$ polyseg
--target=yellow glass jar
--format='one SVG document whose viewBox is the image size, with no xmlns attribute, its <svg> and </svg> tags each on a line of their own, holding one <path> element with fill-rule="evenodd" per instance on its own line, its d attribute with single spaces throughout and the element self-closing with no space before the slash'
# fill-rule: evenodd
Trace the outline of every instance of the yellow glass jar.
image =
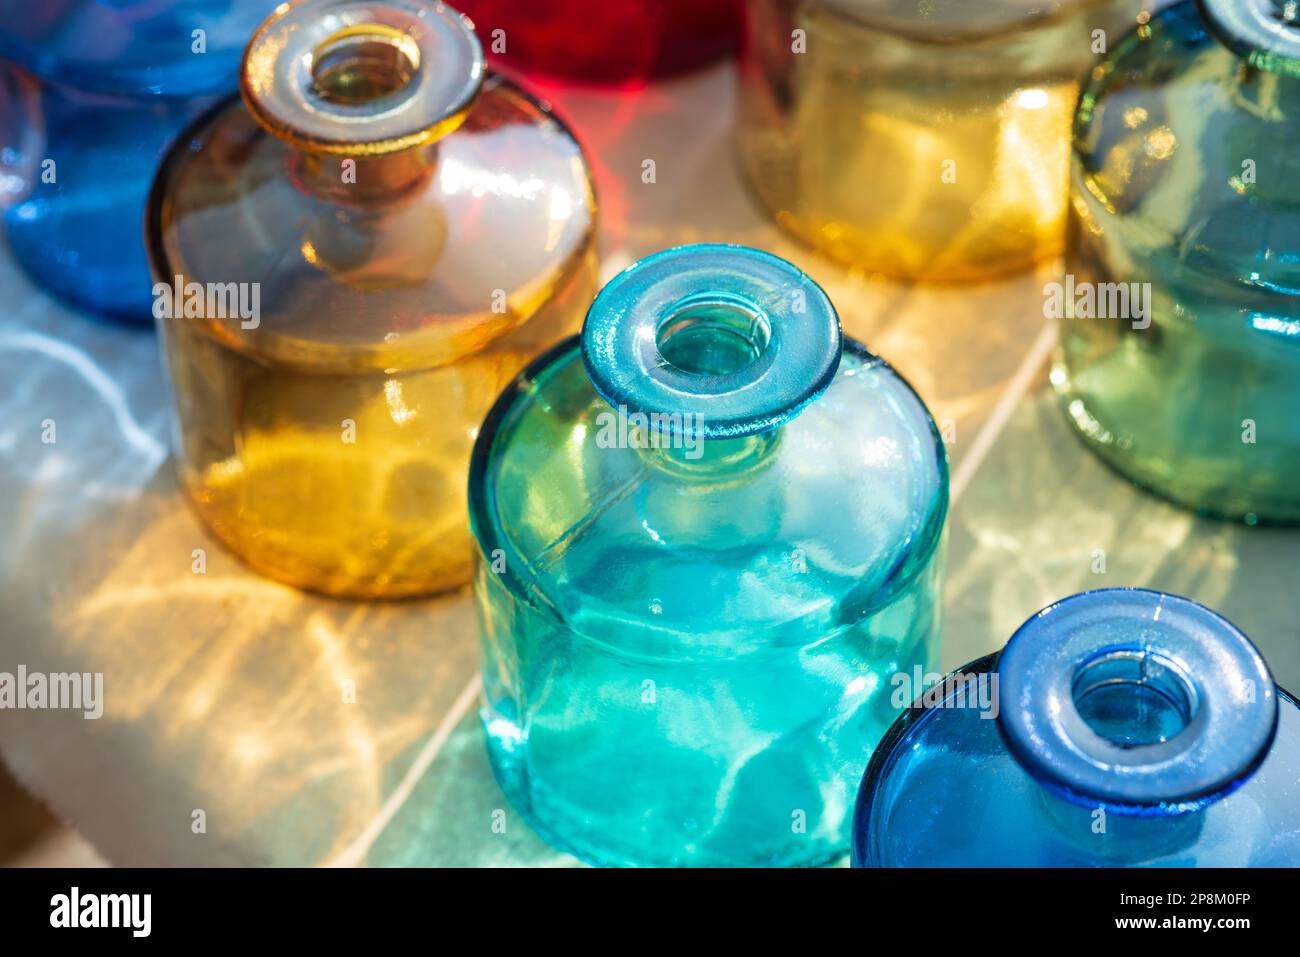
<svg viewBox="0 0 1300 957">
<path fill-rule="evenodd" d="M 751 0 L 741 61 L 741 163 L 757 196 L 783 228 L 847 265 L 901 279 L 959 283 L 1014 272 L 1061 253 L 1068 178 L 1069 127 L 1080 77 L 1140 10 L 1133 0 Z"/>
<path fill-rule="evenodd" d="M 548 107 L 507 79 L 486 73 L 472 25 L 453 9 L 425 0 L 310 0 L 280 7 L 254 34 L 243 61 L 240 96 L 221 104 L 182 135 L 160 171 L 150 199 L 147 224 L 158 324 L 174 396 L 179 468 L 183 485 L 202 520 L 253 569 L 292 585 L 337 596 L 389 598 L 430 593 L 466 582 L 471 572 L 466 518 L 466 472 L 479 423 L 500 390 L 536 354 L 576 329 L 596 290 L 595 201 L 589 167 L 576 140 Z"/>
</svg>

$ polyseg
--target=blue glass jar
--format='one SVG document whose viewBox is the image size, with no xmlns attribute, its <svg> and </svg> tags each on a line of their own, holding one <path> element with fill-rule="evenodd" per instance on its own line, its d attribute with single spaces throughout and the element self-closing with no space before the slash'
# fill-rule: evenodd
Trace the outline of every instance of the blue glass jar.
<svg viewBox="0 0 1300 957">
<path fill-rule="evenodd" d="M 479 549 L 475 588 L 481 626 L 487 745 L 497 779 L 514 806 L 543 836 L 589 862 L 614 865 L 812 865 L 844 853 L 859 763 L 895 717 L 889 677 L 936 660 L 947 472 L 944 446 L 924 405 L 891 366 L 842 334 L 833 305 L 809 276 L 771 254 L 738 246 L 696 245 L 667 250 L 635 263 L 607 284 L 591 307 L 582 333 L 535 362 L 504 392 L 486 421 L 474 449 L 469 488 L 472 529 Z"/>
<path fill-rule="evenodd" d="M 1051 375 L 1070 420 L 1088 447 L 1135 482 L 1200 513 L 1246 522 L 1300 522 L 1300 316 L 1300 174 L 1295 131 L 1300 119 L 1300 19 L 1291 0 L 1186 0 L 1163 9 L 1112 46 L 1084 83 L 1073 128 L 1072 189 L 1064 278 L 1047 289 L 1049 314 L 1060 318 L 1060 355 Z"/>
<path fill-rule="evenodd" d="M 240 56 L 252 30 L 275 5 L 271 0 L 187 0 L 164 4 L 143 0 L 106 3 L 89 0 L 44 0 L 41 4 L 0 0 L 0 56 L 35 74 L 41 82 L 38 126 L 40 163 L 22 198 L 6 210 L 5 222 L 14 258 L 48 291 L 85 310 L 118 319 L 152 321 L 152 285 L 142 235 L 145 201 L 153 175 L 167 146 L 188 121 L 209 104 L 208 95 L 234 88 Z"/>
<path fill-rule="evenodd" d="M 1248 638 L 1218 614 L 1185 598 L 1141 589 L 1107 589 L 1073 595 L 1039 612 L 1016 632 L 1002 652 L 977 660 L 931 688 L 893 727 L 870 762 L 855 814 L 853 860 L 855 866 L 1299 866 L 1300 855 L 1300 710 L 1294 697 L 1276 686 L 1265 663 Z"/>
</svg>

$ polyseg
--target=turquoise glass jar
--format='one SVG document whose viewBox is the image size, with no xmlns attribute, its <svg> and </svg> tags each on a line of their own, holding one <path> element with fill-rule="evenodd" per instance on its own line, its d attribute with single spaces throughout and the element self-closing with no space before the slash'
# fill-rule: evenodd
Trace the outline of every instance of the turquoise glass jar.
<svg viewBox="0 0 1300 957">
<path fill-rule="evenodd" d="M 469 496 L 478 560 L 475 586 L 481 624 L 487 745 L 496 776 L 515 808 L 546 838 L 592 863 L 617 865 L 811 865 L 833 860 L 846 849 L 853 790 L 869 753 L 895 715 L 890 676 L 936 661 L 947 476 L 945 449 L 924 404 L 891 366 L 842 334 L 831 301 L 809 277 L 776 256 L 739 246 L 699 245 L 666 250 L 636 263 L 611 281 L 592 304 L 582 333 L 535 362 L 504 392 L 483 426 L 472 457 Z"/>
<path fill-rule="evenodd" d="M 1049 288 L 1049 312 L 1061 315 L 1061 351 L 1052 376 L 1073 424 L 1091 448 L 1134 481 L 1199 512 L 1248 522 L 1300 522 L 1300 254 L 1300 156 L 1295 145 L 1300 119 L 1300 26 L 1293 3 L 1271 0 L 1189 0 L 1162 11 L 1115 44 L 1084 86 L 1073 129 L 1072 198 L 1064 282 Z"/>
<path fill-rule="evenodd" d="M 927 691 L 891 730 L 870 762 L 855 815 L 853 863 L 871 867 L 1128 867 L 1300 867 L 1300 710 L 1294 697 L 1276 685 L 1258 650 L 1238 629 L 1213 611 L 1185 598 L 1141 589 L 1104 589 L 1071 596 L 1037 613 L 1014 634 L 1002 652 L 973 662 Z"/>
</svg>

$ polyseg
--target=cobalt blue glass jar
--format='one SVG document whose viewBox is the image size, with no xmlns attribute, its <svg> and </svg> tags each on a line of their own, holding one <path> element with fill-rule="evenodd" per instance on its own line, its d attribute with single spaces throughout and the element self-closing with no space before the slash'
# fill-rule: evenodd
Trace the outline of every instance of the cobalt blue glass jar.
<svg viewBox="0 0 1300 957">
<path fill-rule="evenodd" d="M 1276 686 L 1262 657 L 1244 634 L 1214 612 L 1185 598 L 1141 589 L 1106 589 L 1071 596 L 1039 612 L 1018 630 L 1002 652 L 977 660 L 933 688 L 891 729 L 872 759 L 857 802 L 852 862 L 857 866 L 1300 866 L 1300 710 L 1294 697 Z"/>
<path fill-rule="evenodd" d="M 183 126 L 209 104 L 208 95 L 234 88 L 240 56 L 252 30 L 275 5 L 271 0 L 186 0 L 162 4 L 149 0 L 106 3 L 89 0 L 43 0 L 42 4 L 0 0 L 0 56 L 35 74 L 41 83 L 38 122 L 40 163 L 23 196 L 4 212 L 10 247 L 17 261 L 46 289 L 80 308 L 117 319 L 152 321 L 152 285 L 142 235 L 145 201 L 154 172 L 166 147 Z"/>
<path fill-rule="evenodd" d="M 582 333 L 536 361 L 503 393 L 478 436 L 470 473 L 470 517 L 478 548 L 475 590 L 480 612 L 488 751 L 499 782 L 516 809 L 546 838 L 592 863 L 614 865 L 811 865 L 833 860 L 847 848 L 852 795 L 861 762 L 898 712 L 890 701 L 890 675 L 935 661 L 948 467 L 943 446 L 924 404 L 890 365 L 842 335 L 834 307 L 812 279 L 776 256 L 739 246 L 695 244 L 644 258 L 613 279 L 593 302 Z"/>
</svg>

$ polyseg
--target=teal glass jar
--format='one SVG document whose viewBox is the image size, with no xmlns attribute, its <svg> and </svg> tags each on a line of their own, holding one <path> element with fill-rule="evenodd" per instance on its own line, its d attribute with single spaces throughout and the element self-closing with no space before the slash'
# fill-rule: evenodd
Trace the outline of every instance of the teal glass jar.
<svg viewBox="0 0 1300 957">
<path fill-rule="evenodd" d="M 536 361 L 501 396 L 477 438 L 470 474 L 470 519 L 479 550 L 475 587 L 481 626 L 487 745 L 497 779 L 514 806 L 546 839 L 590 862 L 609 865 L 811 865 L 834 860 L 846 850 L 855 785 L 872 749 L 898 712 L 890 676 L 936 662 L 943 531 L 949 490 L 945 448 L 923 403 L 890 365 L 842 335 L 833 304 L 808 276 L 771 254 L 738 246 L 698 245 L 666 250 L 636 263 L 611 281 L 592 304 L 582 333 Z"/>
<path fill-rule="evenodd" d="M 1256 523 L 1300 521 L 1300 219 L 1300 160 L 1296 131 L 1300 118 L 1300 26 L 1294 4 L 1271 0 L 1190 0 L 1163 10 L 1115 45 L 1084 86 L 1073 129 L 1072 194 L 1065 280 L 1048 288 L 1049 314 L 1061 315 L 1061 350 L 1052 376 L 1076 429 L 1099 455 L 1138 483 L 1201 513 Z"/>
</svg>

